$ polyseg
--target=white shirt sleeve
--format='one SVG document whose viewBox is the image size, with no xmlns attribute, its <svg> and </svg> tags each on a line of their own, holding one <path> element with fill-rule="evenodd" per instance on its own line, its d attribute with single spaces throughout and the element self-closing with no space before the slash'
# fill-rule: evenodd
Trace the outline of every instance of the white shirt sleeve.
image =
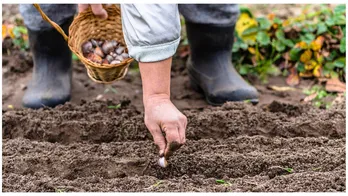
<svg viewBox="0 0 348 196">
<path fill-rule="evenodd" d="M 162 4 L 158 5 L 154 4 L 121 4 L 121 11 L 122 25 L 124 37 L 131 57 L 140 62 L 154 62 L 166 59 L 174 55 L 179 44 L 181 28 L 180 23 L 180 17 L 177 4 Z"/>
</svg>

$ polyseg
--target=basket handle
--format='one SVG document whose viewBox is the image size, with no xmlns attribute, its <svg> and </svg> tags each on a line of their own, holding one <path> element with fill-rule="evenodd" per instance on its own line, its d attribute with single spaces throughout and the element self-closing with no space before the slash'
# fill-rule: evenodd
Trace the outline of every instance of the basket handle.
<svg viewBox="0 0 348 196">
<path fill-rule="evenodd" d="M 59 25 L 54 22 L 48 18 L 48 16 L 44 13 L 39 5 L 40 4 L 33 4 L 33 5 L 40 13 L 43 19 L 49 23 L 62 35 L 66 42 L 67 40 L 67 43 L 69 38 L 68 37 Z"/>
</svg>

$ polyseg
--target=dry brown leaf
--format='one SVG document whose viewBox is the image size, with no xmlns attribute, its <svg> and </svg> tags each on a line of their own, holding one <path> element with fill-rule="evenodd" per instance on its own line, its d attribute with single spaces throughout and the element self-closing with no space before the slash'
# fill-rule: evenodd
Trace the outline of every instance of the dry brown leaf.
<svg viewBox="0 0 348 196">
<path fill-rule="evenodd" d="M 286 80 L 287 84 L 291 86 L 295 86 L 299 84 L 300 80 L 300 78 L 296 71 L 296 70 L 294 67 L 290 69 L 290 74 L 287 78 Z"/>
<path fill-rule="evenodd" d="M 328 80 L 325 87 L 326 91 L 331 92 L 338 92 L 342 93 L 346 91 L 346 84 L 342 82 L 337 78 L 332 78 Z"/>
<path fill-rule="evenodd" d="M 267 88 L 272 90 L 281 92 L 288 91 L 294 91 L 297 89 L 292 87 L 287 86 L 283 86 L 279 87 L 281 86 L 269 85 L 271 86 L 267 86 Z"/>
<path fill-rule="evenodd" d="M 303 101 L 305 102 L 309 102 L 313 100 L 313 98 L 314 100 L 317 95 L 317 92 L 316 92 L 312 94 L 306 97 L 305 97 Z"/>
</svg>

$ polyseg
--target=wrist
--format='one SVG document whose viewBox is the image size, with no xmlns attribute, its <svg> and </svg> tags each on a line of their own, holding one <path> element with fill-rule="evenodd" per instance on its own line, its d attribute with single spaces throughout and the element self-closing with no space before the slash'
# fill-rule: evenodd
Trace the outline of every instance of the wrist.
<svg viewBox="0 0 348 196">
<path fill-rule="evenodd" d="M 143 102 L 145 107 L 150 104 L 155 103 L 153 102 L 159 103 L 163 101 L 167 101 L 170 100 L 170 95 L 167 93 L 162 93 L 146 94 L 144 92 L 143 98 Z"/>
</svg>

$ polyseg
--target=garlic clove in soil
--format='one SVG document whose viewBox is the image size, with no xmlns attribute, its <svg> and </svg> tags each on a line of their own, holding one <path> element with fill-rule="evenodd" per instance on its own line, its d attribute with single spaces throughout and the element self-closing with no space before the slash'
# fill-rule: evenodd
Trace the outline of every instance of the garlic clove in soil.
<svg viewBox="0 0 348 196">
<path fill-rule="evenodd" d="M 159 166 L 162 166 L 160 167 L 164 168 L 168 166 L 168 162 L 166 161 L 165 157 L 161 157 L 158 162 Z"/>
</svg>

